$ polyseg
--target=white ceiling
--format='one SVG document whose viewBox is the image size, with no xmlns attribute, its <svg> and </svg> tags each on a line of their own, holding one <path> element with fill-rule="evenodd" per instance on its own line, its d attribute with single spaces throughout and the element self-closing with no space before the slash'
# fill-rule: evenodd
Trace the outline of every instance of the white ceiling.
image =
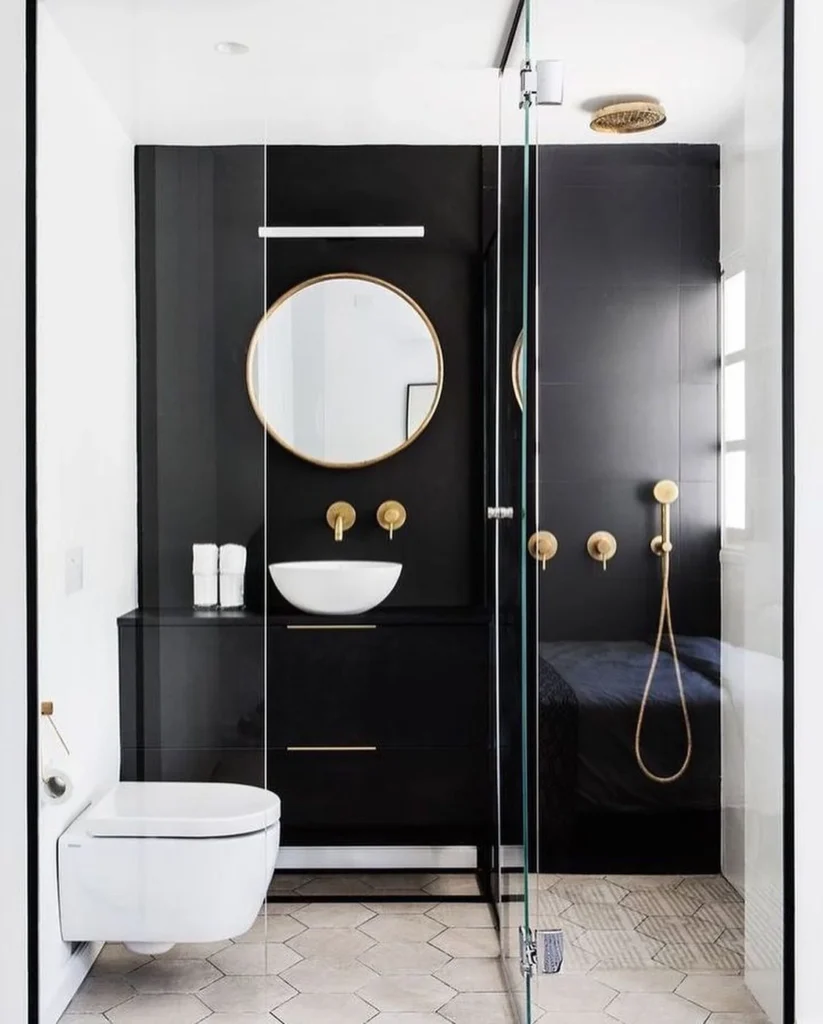
<svg viewBox="0 0 823 1024">
<path fill-rule="evenodd" d="M 502 83 L 495 69 L 513 0 L 64 0 L 42 0 L 41 7 L 53 18 L 136 142 L 166 144 L 377 144 L 492 144 L 498 140 L 501 108 L 505 142 L 522 141 L 522 115 L 518 109 L 518 68 L 523 56 L 522 31 Z M 637 142 L 719 142 L 741 102 L 743 59 L 743 15 L 750 0 L 533 0 L 532 58 L 562 58 L 566 63 L 566 94 L 562 108 L 541 108 L 537 121 L 541 142 L 604 142 L 587 128 L 591 99 L 638 95 L 658 97 L 667 107 L 669 123 L 652 135 L 636 136 Z M 221 40 L 241 41 L 251 48 L 247 57 L 221 56 L 213 48 Z"/>
</svg>

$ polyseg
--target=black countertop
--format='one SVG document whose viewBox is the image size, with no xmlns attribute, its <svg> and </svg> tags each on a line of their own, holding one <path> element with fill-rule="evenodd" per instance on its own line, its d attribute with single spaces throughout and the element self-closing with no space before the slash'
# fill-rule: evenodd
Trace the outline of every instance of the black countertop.
<svg viewBox="0 0 823 1024">
<path fill-rule="evenodd" d="M 265 623 L 272 626 L 391 625 L 448 625 L 483 624 L 491 621 L 491 614 L 482 608 L 447 607 L 443 608 L 389 608 L 376 609 L 357 615 L 310 615 L 296 610 L 278 612 L 265 616 L 244 610 L 214 609 L 135 609 L 117 619 L 120 626 L 208 626 L 228 624 L 238 626 L 262 627 Z"/>
</svg>

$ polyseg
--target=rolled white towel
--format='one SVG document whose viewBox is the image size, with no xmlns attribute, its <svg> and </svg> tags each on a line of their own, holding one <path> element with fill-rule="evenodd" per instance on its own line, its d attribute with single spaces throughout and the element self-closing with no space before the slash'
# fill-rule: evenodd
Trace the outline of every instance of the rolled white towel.
<svg viewBox="0 0 823 1024">
<path fill-rule="evenodd" d="M 193 574 L 193 603 L 195 608 L 215 608 L 218 604 L 218 577 L 216 573 L 213 574 Z"/>
<path fill-rule="evenodd" d="M 217 544 L 192 544 L 192 550 L 193 554 L 192 569 L 193 575 L 216 575 L 218 571 L 218 563 L 219 559 L 218 548 Z"/>
<path fill-rule="evenodd" d="M 236 544 L 223 544 L 219 550 L 219 570 L 221 574 L 241 574 L 245 572 L 247 557 L 246 547 Z"/>
</svg>

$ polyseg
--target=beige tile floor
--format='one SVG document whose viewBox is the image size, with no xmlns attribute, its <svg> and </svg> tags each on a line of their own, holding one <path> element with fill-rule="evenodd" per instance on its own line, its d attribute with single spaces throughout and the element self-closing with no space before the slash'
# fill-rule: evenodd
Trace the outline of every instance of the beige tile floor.
<svg viewBox="0 0 823 1024">
<path fill-rule="evenodd" d="M 179 945 L 160 957 L 137 956 L 116 945 L 106 946 L 61 1022 L 67 1024 L 274 1024 L 514 1024 L 498 958 L 500 941 L 486 905 L 443 901 L 397 902 L 375 898 L 373 886 L 362 902 L 310 903 L 299 900 L 269 904 L 247 934 L 228 941 L 204 945 Z M 564 929 L 568 954 L 561 974 L 536 979 L 534 1018 L 544 1024 L 769 1024 L 743 984 L 740 946 L 743 908 L 738 894 L 719 877 L 541 876 L 535 879 L 536 924 Z M 502 940 L 507 947 L 516 930 L 503 929 Z"/>
</svg>

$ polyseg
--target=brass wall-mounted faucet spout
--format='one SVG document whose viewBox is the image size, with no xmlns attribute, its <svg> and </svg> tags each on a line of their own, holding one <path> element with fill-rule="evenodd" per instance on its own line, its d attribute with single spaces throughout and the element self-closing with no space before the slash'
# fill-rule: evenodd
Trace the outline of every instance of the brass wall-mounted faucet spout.
<svg viewBox="0 0 823 1024">
<path fill-rule="evenodd" d="M 334 538 L 336 542 L 342 541 L 344 532 L 350 529 L 353 525 L 356 519 L 356 512 L 354 508 L 350 503 L 343 501 L 338 501 L 330 505 L 326 514 L 326 520 L 328 524 L 334 531 Z"/>
</svg>

